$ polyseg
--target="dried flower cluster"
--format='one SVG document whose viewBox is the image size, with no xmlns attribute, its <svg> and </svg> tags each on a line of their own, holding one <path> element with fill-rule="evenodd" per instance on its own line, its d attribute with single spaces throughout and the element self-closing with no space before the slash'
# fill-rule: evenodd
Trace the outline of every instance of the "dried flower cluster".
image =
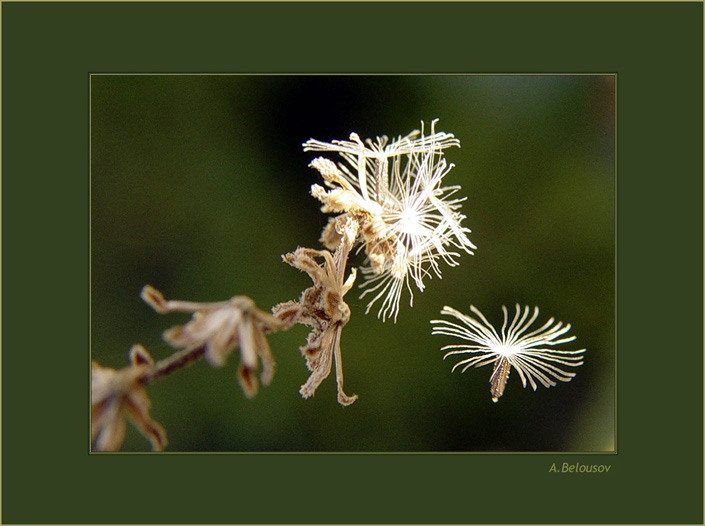
<svg viewBox="0 0 705 526">
<path fill-rule="evenodd" d="M 206 360 L 213 366 L 224 366 L 227 358 L 237 346 L 240 350 L 240 363 L 238 371 L 238 379 L 246 395 L 251 397 L 257 394 L 259 385 L 255 374 L 260 359 L 262 363 L 261 381 L 265 385 L 269 385 L 274 375 L 275 364 L 265 332 L 274 332 L 285 328 L 285 324 L 271 314 L 257 309 L 254 301 L 245 296 L 236 296 L 225 302 L 202 303 L 176 300 L 167 301 L 159 291 L 148 285 L 143 288 L 141 297 L 160 314 L 179 312 L 193 313 L 192 320 L 182 326 L 173 327 L 163 333 L 163 339 L 172 346 L 178 349 L 194 349 L 203 347 Z"/>
<path fill-rule="evenodd" d="M 150 405 L 144 386 L 169 373 L 203 357 L 213 366 L 222 366 L 236 347 L 240 349 L 240 364 L 238 370 L 238 379 L 246 397 L 252 397 L 257 393 L 259 385 L 256 375 L 260 360 L 262 365 L 261 382 L 267 386 L 273 378 L 275 363 L 265 334 L 288 328 L 292 325 L 258 309 L 252 300 L 241 295 L 224 302 L 202 303 L 165 299 L 161 292 L 148 285 L 141 292 L 142 299 L 159 313 L 188 312 L 194 315 L 186 325 L 170 328 L 163 333 L 163 340 L 179 350 L 167 358 L 156 363 L 142 346 L 136 345 L 130 351 L 131 365 L 119 370 L 103 368 L 95 360 L 92 364 L 91 395 L 91 421 L 93 449 L 97 451 L 112 451 L 120 448 L 125 434 L 125 417 L 129 417 L 141 433 L 151 441 L 154 450 L 161 450 L 166 444 L 166 434 L 163 428 L 151 419 L 148 412 Z"/>
<path fill-rule="evenodd" d="M 460 186 L 443 186 L 443 179 L 454 166 L 444 160 L 444 150 L 461 144 L 452 134 L 436 132 L 433 120 L 429 136 L 418 130 L 390 142 L 386 136 L 364 142 L 353 132 L 347 141 L 322 142 L 312 139 L 304 143 L 304 151 L 336 152 L 343 160 L 337 163 L 319 156 L 309 164 L 322 175 L 326 188 L 314 183 L 310 193 L 322 203 L 322 211 L 332 215 L 320 238 L 326 249 L 299 248 L 281 257 L 287 264 L 309 275 L 313 284 L 302 292 L 298 300 L 276 304 L 271 313 L 260 310 L 247 296 L 236 296 L 227 301 L 205 303 L 167 299 L 149 284 L 142 289 L 141 298 L 159 314 L 192 313 L 191 321 L 164 331 L 163 339 L 177 351 L 156 363 L 141 345 L 130 349 L 130 365 L 120 370 L 105 368 L 93 361 L 91 378 L 92 438 L 94 451 L 117 451 L 123 442 L 127 418 L 151 441 L 153 449 L 162 450 L 167 443 L 165 430 L 150 417 L 145 385 L 203 357 L 213 366 L 223 366 L 235 349 L 239 349 L 238 380 L 247 398 L 256 395 L 260 384 L 269 385 L 275 372 L 275 362 L 266 336 L 299 323 L 311 328 L 305 344 L 300 349 L 311 375 L 299 390 L 302 398 L 310 398 L 335 366 L 338 402 L 344 406 L 352 404 L 358 397 L 344 393 L 341 344 L 342 330 L 352 315 L 343 298 L 356 280 L 356 268 L 347 269 L 349 254 L 356 248 L 365 255 L 361 297 L 371 295 L 366 312 L 381 300 L 377 316 L 382 320 L 397 319 L 403 289 L 408 289 L 410 306 L 413 301 L 412 282 L 419 291 L 424 291 L 424 278 L 434 275 L 441 278 L 441 263 L 457 266 L 461 251 L 472 255 L 475 247 L 468 237 L 470 230 L 461 224 L 465 218 L 459 211 L 464 198 L 455 196 Z M 574 367 L 581 365 L 581 351 L 562 351 L 545 347 L 572 341 L 575 337 L 559 338 L 571 328 L 550 320 L 542 327 L 524 335 L 538 315 L 538 307 L 528 321 L 528 306 L 521 315 L 517 304 L 517 314 L 507 329 L 507 310 L 503 306 L 505 321 L 499 334 L 475 307 L 470 307 L 477 319 L 446 307 L 441 312 L 456 318 L 463 324 L 434 320 L 433 334 L 461 337 L 471 343 L 446 346 L 447 355 L 472 354 L 452 368 L 494 364 L 490 390 L 494 401 L 502 396 L 511 367 L 516 369 L 525 387 L 528 381 L 535 390 L 537 381 L 548 387 L 555 384 L 554 380 L 568 381 L 575 375 L 552 364 Z"/>
</svg>

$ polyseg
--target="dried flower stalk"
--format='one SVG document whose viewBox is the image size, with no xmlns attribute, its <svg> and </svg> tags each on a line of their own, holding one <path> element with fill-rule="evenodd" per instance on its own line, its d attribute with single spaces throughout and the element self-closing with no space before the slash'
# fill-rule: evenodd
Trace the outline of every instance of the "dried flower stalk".
<svg viewBox="0 0 705 526">
<path fill-rule="evenodd" d="M 240 295 L 223 302 L 196 302 L 166 299 L 161 292 L 147 284 L 141 292 L 142 299 L 160 314 L 179 312 L 192 313 L 191 321 L 164 331 L 163 339 L 178 351 L 156 363 L 142 346 L 134 346 L 130 353 L 131 365 L 118 371 L 92 363 L 92 437 L 95 451 L 118 450 L 124 437 L 127 418 L 151 441 L 154 450 L 161 450 L 166 444 L 166 432 L 149 414 L 150 405 L 144 386 L 203 357 L 213 366 L 222 366 L 235 348 L 239 349 L 238 379 L 247 398 L 256 395 L 260 383 L 267 386 L 273 379 L 275 363 L 266 334 L 288 329 L 296 323 L 310 327 L 305 345 L 300 348 L 311 374 L 299 391 L 303 398 L 311 397 L 335 365 L 338 403 L 345 406 L 352 404 L 358 397 L 344 393 L 341 342 L 342 329 L 350 319 L 350 309 L 343 299 L 356 279 L 356 269 L 346 270 L 349 253 L 359 245 L 366 255 L 362 296 L 373 294 L 366 311 L 383 297 L 378 318 L 397 318 L 402 291 L 406 287 L 413 302 L 412 281 L 423 292 L 423 279 L 432 273 L 440 277 L 440 260 L 451 266 L 457 265 L 458 249 L 470 254 L 475 247 L 467 236 L 471 231 L 460 224 L 465 217 L 458 211 L 463 198 L 453 197 L 459 186 L 441 187 L 442 180 L 454 165 L 445 163 L 443 150 L 461 144 L 452 134 L 436 132 L 433 120 L 430 136 L 424 135 L 423 128 L 391 142 L 385 136 L 364 142 L 353 132 L 349 141 L 322 142 L 312 139 L 304 143 L 304 151 L 336 151 L 344 161 L 337 164 L 320 156 L 309 164 L 322 175 L 326 188 L 313 184 L 311 194 L 321 202 L 323 212 L 334 214 L 320 237 L 326 249 L 318 250 L 300 247 L 282 257 L 285 262 L 310 276 L 314 284 L 304 290 L 298 300 L 279 304 L 270 313 L 259 310 L 250 298 Z M 261 364 L 259 382 L 256 374 Z"/>
</svg>

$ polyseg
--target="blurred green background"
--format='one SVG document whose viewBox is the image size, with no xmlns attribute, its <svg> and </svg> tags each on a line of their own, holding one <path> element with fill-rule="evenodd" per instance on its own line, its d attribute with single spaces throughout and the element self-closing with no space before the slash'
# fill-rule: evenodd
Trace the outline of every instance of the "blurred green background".
<svg viewBox="0 0 705 526">
<path fill-rule="evenodd" d="M 443 280 L 432 279 L 410 309 L 405 295 L 397 323 L 380 323 L 374 312 L 367 315 L 357 287 L 345 297 L 353 312 L 342 338 L 346 393 L 360 395 L 356 403 L 344 409 L 336 403 L 334 374 L 329 377 L 310 400 L 302 400 L 297 390 L 309 375 L 298 349 L 308 333 L 302 326 L 269 337 L 278 366 L 273 383 L 247 401 L 236 380 L 237 354 L 220 370 L 199 362 L 149 386 L 153 417 L 167 428 L 170 451 L 320 451 L 430 452 L 613 451 L 615 443 L 615 77 L 611 76 L 147 76 L 95 75 L 91 77 L 91 357 L 106 367 L 124 367 L 131 344 L 142 342 L 157 360 L 173 352 L 160 338 L 162 330 L 190 319 L 188 315 L 158 316 L 138 299 L 141 287 L 149 282 L 170 298 L 213 302 L 244 293 L 265 310 L 298 296 L 311 283 L 307 276 L 281 262 L 281 255 L 299 246 L 318 247 L 318 237 L 327 220 L 308 190 L 321 177 L 306 165 L 316 155 L 302 152 L 302 141 L 344 139 L 354 130 L 362 137 L 402 135 L 437 117 L 437 130 L 453 133 L 463 146 L 445 151 L 448 161 L 456 165 L 443 183 L 463 186 L 465 222 L 478 249 L 473 257 L 463 253 L 460 266 L 443 268 Z M 517 373 L 511 375 L 503 398 L 495 405 L 489 395 L 490 366 L 451 374 L 452 360 L 443 361 L 440 348 L 452 340 L 431 334 L 430 322 L 445 304 L 466 312 L 472 302 L 495 324 L 502 324 L 501 306 L 518 303 L 541 307 L 540 324 L 551 316 L 572 324 L 577 339 L 565 348 L 588 348 L 574 381 L 549 389 L 523 389 Z M 122 451 L 148 451 L 148 441 L 130 428 Z"/>
</svg>

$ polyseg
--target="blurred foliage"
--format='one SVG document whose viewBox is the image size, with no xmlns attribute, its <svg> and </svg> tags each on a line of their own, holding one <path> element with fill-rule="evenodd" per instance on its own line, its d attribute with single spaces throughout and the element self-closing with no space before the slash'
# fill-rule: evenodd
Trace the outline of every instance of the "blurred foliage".
<svg viewBox="0 0 705 526">
<path fill-rule="evenodd" d="M 361 397 L 348 409 L 336 404 L 334 375 L 325 381 L 313 399 L 301 400 L 297 390 L 309 375 L 298 349 L 308 332 L 302 326 L 269 338 L 278 366 L 273 384 L 248 401 L 236 382 L 236 356 L 221 370 L 200 362 L 149 386 L 153 417 L 167 428 L 171 451 L 613 451 L 615 415 L 615 90 L 612 76 L 97 76 L 91 79 L 91 201 L 92 357 L 106 367 L 126 366 L 129 346 L 140 341 L 159 360 L 172 352 L 159 336 L 164 329 L 187 320 L 188 316 L 158 316 L 137 297 L 143 284 L 152 284 L 171 298 L 213 302 L 241 294 L 251 296 L 262 310 L 298 296 L 310 282 L 307 276 L 282 263 L 280 255 L 301 246 L 318 247 L 318 237 L 327 220 L 309 193 L 310 184 L 321 181 L 300 146 L 306 139 L 346 139 L 352 130 L 364 137 L 403 135 L 436 117 L 441 119 L 437 129 L 455 134 L 463 148 L 447 150 L 446 157 L 456 166 L 443 182 L 463 185 L 465 223 L 478 249 L 475 256 L 462 255 L 460 267 L 443 268 L 443 280 L 430 280 L 424 294 L 415 293 L 413 309 L 403 304 L 396 325 L 366 314 L 356 288 L 345 297 L 353 312 L 342 339 L 346 392 Z M 441 348 L 449 339 L 431 335 L 430 319 L 437 319 L 444 304 L 466 312 L 472 302 L 494 323 L 501 323 L 501 305 L 518 303 L 541 307 L 540 323 L 553 316 L 573 325 L 574 348 L 587 348 L 585 362 L 572 382 L 549 389 L 522 389 L 518 375 L 511 374 L 504 397 L 494 405 L 489 396 L 489 367 L 450 374 L 452 361 L 443 362 Z M 123 451 L 148 450 L 147 441 L 130 429 Z"/>
</svg>

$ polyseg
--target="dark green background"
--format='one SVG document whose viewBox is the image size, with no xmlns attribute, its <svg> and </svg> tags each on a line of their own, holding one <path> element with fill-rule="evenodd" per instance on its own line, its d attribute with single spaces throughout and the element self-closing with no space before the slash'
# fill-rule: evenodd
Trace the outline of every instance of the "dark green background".
<svg viewBox="0 0 705 526">
<path fill-rule="evenodd" d="M 702 522 L 702 4 L 4 4 L 3 13 L 3 523 L 421 522 L 437 523 Z M 611 397 L 609 349 L 591 354 L 573 382 L 536 393 L 521 390 L 514 376 L 500 405 L 487 404 L 487 368 L 451 375 L 428 331 L 428 313 L 447 303 L 464 310 L 471 300 L 497 321 L 501 302 L 536 303 L 575 326 L 578 342 L 590 350 L 611 344 L 611 297 L 605 294 L 605 238 L 593 247 L 573 235 L 592 217 L 609 222 L 599 211 L 610 188 L 584 193 L 596 168 L 604 175 L 611 144 L 595 142 L 605 115 L 592 115 L 608 97 L 596 77 L 502 80 L 495 77 L 340 79 L 295 91 L 307 79 L 252 78 L 184 79 L 103 79 L 102 142 L 94 134 L 92 202 L 89 193 L 88 72 L 177 72 L 618 73 L 617 242 L 618 454 L 270 455 L 87 455 L 87 413 L 89 328 L 96 356 L 106 365 L 120 365 L 130 344 L 138 340 L 162 357 L 157 331 L 177 321 L 153 315 L 135 299 L 143 282 L 206 299 L 247 292 L 264 308 L 296 295 L 307 279 L 278 262 L 278 255 L 299 243 L 313 244 L 323 220 L 306 191 L 313 176 L 298 145 L 310 136 L 326 140 L 357 131 L 362 135 L 406 133 L 422 119 L 441 117 L 441 129 L 457 134 L 464 147 L 447 155 L 457 166 L 448 178 L 470 197 L 465 210 L 479 252 L 428 285 L 413 309 L 403 308 L 398 325 L 381 325 L 350 292 L 353 318 L 343 340 L 347 388 L 362 397 L 351 409 L 336 408 L 330 379 L 313 400 L 301 401 L 295 391 L 306 375 L 296 348 L 306 333 L 293 331 L 271 340 L 280 368 L 272 386 L 246 402 L 234 382 L 234 363 L 219 371 L 198 365 L 153 387 L 154 415 L 167 426 L 173 446 L 187 439 L 207 450 L 231 449 L 234 436 L 242 450 L 264 449 L 410 451 L 429 449 L 418 438 L 440 438 L 440 451 L 603 451 L 605 430 L 580 431 L 593 419 L 603 426 Z M 552 462 L 610 463 L 613 467 L 606 477 L 549 474 Z M 416 429 L 413 435 L 380 437 L 397 420 Z M 305 428 L 263 426 L 260 414 L 276 424 L 293 414 Z M 93 327 L 88 326 L 89 263 L 93 263 Z M 420 399 L 429 409 L 398 418 L 399 411 Z M 94 207 L 93 256 L 89 256 L 89 202 Z M 108 186 L 98 184 L 97 166 L 109 168 Z M 603 269 L 587 294 L 584 285 L 597 267 Z M 141 437 L 131 436 L 126 447 L 143 448 Z M 110 232 L 115 258 L 99 233 Z M 188 424 L 208 413 L 207 427 Z M 129 234 L 143 228 L 143 245 Z M 203 390 L 194 401 L 187 388 Z"/>
</svg>

